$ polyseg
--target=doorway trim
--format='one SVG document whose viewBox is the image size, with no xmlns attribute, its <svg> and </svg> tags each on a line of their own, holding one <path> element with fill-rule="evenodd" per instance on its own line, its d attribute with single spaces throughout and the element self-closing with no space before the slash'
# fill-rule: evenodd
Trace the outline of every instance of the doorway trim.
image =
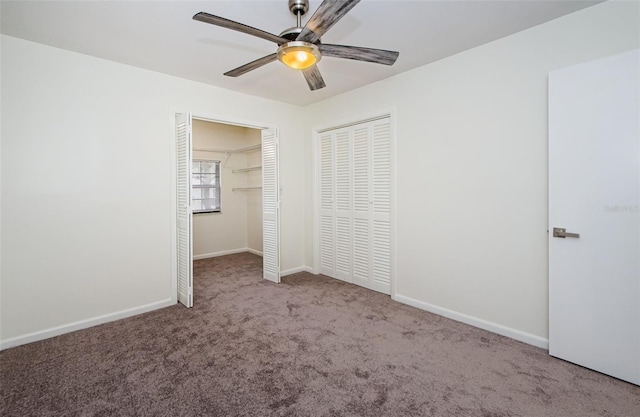
<svg viewBox="0 0 640 417">
<path fill-rule="evenodd" d="M 262 131 L 268 129 L 278 129 L 277 125 L 268 123 L 252 121 L 240 118 L 211 113 L 199 110 L 191 111 L 187 109 L 175 107 L 171 107 L 169 115 L 170 143 L 169 141 L 170 175 L 170 249 L 170 266 L 171 270 L 170 279 L 171 304 L 178 304 L 178 298 L 177 249 L 177 166 L 175 113 L 190 113 L 192 119 L 249 128 L 257 129 Z"/>
</svg>

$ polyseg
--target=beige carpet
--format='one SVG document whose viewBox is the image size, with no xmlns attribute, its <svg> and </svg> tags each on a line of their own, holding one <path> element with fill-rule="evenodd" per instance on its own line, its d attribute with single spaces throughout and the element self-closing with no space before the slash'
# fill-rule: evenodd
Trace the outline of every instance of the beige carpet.
<svg viewBox="0 0 640 417">
<path fill-rule="evenodd" d="M 284 278 L 279 286 L 261 279 L 261 258 L 245 253 L 195 262 L 195 306 L 192 310 L 177 306 L 0 352 L 0 416 L 435 416 L 562 416 L 640 416 L 640 387 L 549 357 L 545 351 L 391 301 L 387 296 L 332 279 L 302 273 Z"/>
</svg>

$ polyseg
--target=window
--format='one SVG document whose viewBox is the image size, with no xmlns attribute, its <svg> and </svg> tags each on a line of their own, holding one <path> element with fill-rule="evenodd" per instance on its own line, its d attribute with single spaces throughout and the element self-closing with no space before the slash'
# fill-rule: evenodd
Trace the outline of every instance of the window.
<svg viewBox="0 0 640 417">
<path fill-rule="evenodd" d="M 193 213 L 203 213 L 220 212 L 220 161 L 198 160 L 192 160 L 192 203 Z"/>
</svg>

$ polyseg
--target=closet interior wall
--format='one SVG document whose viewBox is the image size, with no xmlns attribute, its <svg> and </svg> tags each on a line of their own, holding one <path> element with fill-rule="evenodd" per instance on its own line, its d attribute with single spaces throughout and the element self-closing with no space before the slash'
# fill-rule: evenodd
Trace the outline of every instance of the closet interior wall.
<svg viewBox="0 0 640 417">
<path fill-rule="evenodd" d="M 260 165 L 261 152 L 259 148 L 249 152 L 228 153 L 224 151 L 250 147 L 261 143 L 261 130 L 195 119 L 192 125 L 193 159 L 221 161 L 221 212 L 193 214 L 193 258 L 200 259 L 244 251 L 262 254 L 262 202 L 260 190 L 246 191 L 233 191 L 235 189 L 259 186 L 262 178 L 260 170 L 233 173 L 232 171 Z M 202 151 L 202 149 L 216 150 L 216 152 Z"/>
</svg>

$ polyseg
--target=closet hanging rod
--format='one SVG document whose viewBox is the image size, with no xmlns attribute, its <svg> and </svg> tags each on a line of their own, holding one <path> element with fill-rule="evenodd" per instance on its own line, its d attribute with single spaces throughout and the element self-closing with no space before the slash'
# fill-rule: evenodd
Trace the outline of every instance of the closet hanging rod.
<svg viewBox="0 0 640 417">
<path fill-rule="evenodd" d="M 257 144 L 255 145 L 249 146 L 232 150 L 228 151 L 230 153 L 237 153 L 246 152 L 254 150 L 261 149 L 262 145 L 263 144 Z"/>
</svg>

